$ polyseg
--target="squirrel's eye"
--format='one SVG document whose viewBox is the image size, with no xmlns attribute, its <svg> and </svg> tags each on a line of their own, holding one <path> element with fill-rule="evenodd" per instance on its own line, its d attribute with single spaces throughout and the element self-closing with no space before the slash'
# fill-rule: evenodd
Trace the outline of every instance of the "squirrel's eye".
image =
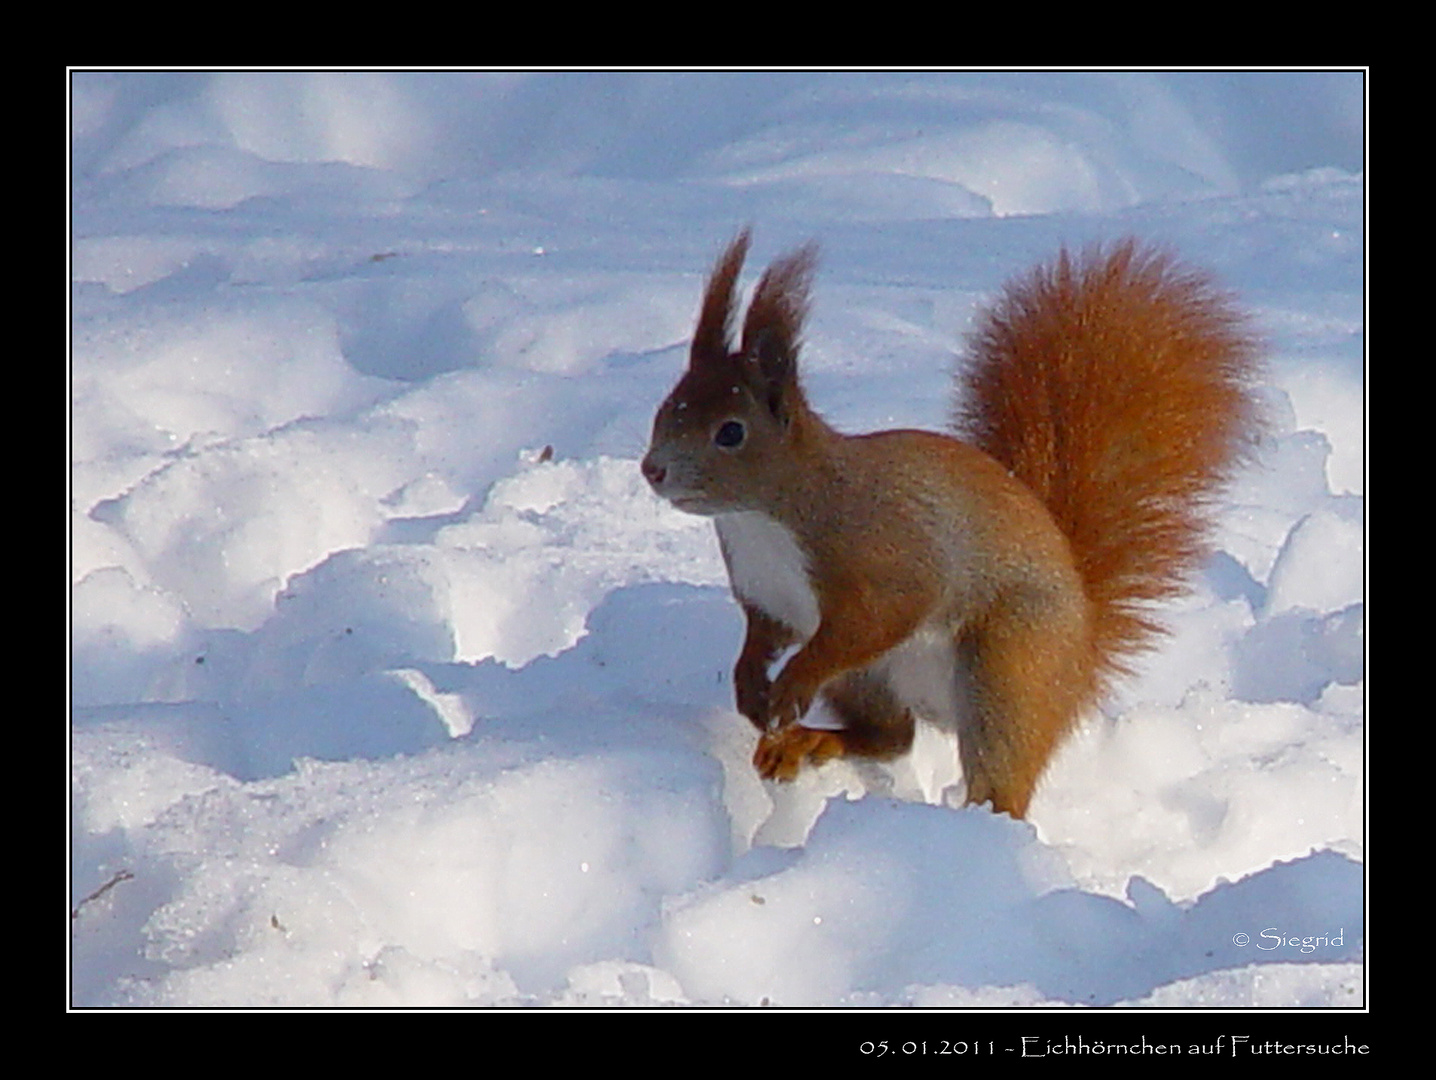
<svg viewBox="0 0 1436 1080">
<path fill-rule="evenodd" d="M 714 440 L 715 444 L 726 449 L 735 449 L 743 443 L 746 433 L 744 425 L 740 422 L 735 420 L 730 420 L 723 423 L 715 433 Z"/>
</svg>

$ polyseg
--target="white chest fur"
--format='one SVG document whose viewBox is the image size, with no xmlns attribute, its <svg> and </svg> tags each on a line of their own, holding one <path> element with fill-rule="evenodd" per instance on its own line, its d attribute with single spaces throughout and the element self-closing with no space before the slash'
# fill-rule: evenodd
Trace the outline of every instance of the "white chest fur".
<svg viewBox="0 0 1436 1080">
<path fill-rule="evenodd" d="M 796 631 L 805 642 L 816 632 L 820 619 L 819 607 L 809 576 L 807 558 L 790 531 L 766 514 L 753 511 L 718 515 L 714 521 L 734 592 L 741 598 Z"/>
</svg>

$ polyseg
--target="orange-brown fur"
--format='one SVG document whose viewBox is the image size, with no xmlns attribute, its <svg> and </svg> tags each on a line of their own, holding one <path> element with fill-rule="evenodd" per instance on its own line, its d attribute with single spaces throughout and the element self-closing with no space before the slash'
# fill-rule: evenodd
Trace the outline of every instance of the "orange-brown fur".
<svg viewBox="0 0 1436 1080">
<path fill-rule="evenodd" d="M 844 754 L 888 759 L 909 749 L 917 704 L 899 672 L 899 659 L 935 646 L 943 720 L 956 724 L 968 799 L 1021 817 L 1055 748 L 1135 651 L 1148 646 L 1158 629 L 1143 607 L 1175 592 L 1202 552 L 1206 504 L 1257 427 L 1250 391 L 1257 352 L 1238 312 L 1206 280 L 1131 242 L 1075 260 L 1067 255 L 1008 288 L 974 333 L 957 428 L 965 439 L 907 429 L 851 437 L 835 431 L 809 406 L 798 379 L 797 359 L 814 263 L 813 248 L 802 249 L 768 267 L 749 305 L 737 349 L 732 349 L 736 283 L 749 243 L 745 232 L 725 252 L 709 280 L 686 374 L 659 411 L 643 469 L 655 490 L 686 510 L 713 515 L 749 629 L 734 672 L 737 706 L 762 732 L 753 761 L 762 776 L 790 780 L 804 765 Z M 820 694 L 845 727 L 810 731 L 799 722 Z M 768 668 L 793 645 L 800 646 L 773 680 Z"/>
</svg>

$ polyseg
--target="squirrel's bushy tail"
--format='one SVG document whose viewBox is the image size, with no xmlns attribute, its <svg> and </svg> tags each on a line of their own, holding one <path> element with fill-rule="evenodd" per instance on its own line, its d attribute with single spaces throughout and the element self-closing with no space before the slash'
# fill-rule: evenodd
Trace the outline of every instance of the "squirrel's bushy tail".
<svg viewBox="0 0 1436 1080">
<path fill-rule="evenodd" d="M 1206 505 L 1260 430 L 1259 411 L 1251 390 L 1258 364 L 1258 343 L 1242 313 L 1208 277 L 1179 265 L 1171 256 L 1128 240 L 1106 253 L 1095 249 L 1076 259 L 1064 251 L 1054 263 L 1010 284 L 972 333 L 957 420 L 960 434 L 1000 461 L 1040 497 L 1071 542 L 1092 608 L 1094 652 L 1101 684 L 1124 670 L 1124 658 L 1149 645 L 1160 627 L 1143 612 L 1149 603 L 1180 591 L 1184 574 L 1200 559 L 1207 531 Z"/>
</svg>

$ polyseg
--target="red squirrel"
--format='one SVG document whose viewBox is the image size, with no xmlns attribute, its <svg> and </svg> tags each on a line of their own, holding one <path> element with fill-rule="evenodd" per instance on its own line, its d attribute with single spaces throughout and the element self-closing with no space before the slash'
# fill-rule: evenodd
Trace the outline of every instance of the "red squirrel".
<svg viewBox="0 0 1436 1080">
<path fill-rule="evenodd" d="M 915 429 L 841 435 L 808 405 L 796 365 L 817 250 L 809 244 L 771 264 L 756 287 L 735 349 L 735 290 L 750 241 L 746 230 L 722 254 L 707 283 L 686 372 L 657 412 L 642 472 L 656 493 L 680 509 L 713 518 L 735 596 L 747 617 L 746 637 L 734 670 L 736 706 L 761 732 L 753 763 L 764 779 L 791 780 L 803 766 L 846 755 L 890 760 L 911 748 L 916 716 L 956 731 L 967 801 L 1022 818 L 1055 748 L 1161 630 L 1148 613 L 1150 602 L 1174 595 L 1203 553 L 1207 506 L 1260 428 L 1254 395 L 1259 349 L 1243 315 L 1209 279 L 1134 241 L 1057 260 L 1010 284 L 972 334 L 953 436 Z M 800 723 L 819 695 L 842 727 L 811 730 Z M 796 645 L 775 679 L 769 667 Z"/>
</svg>

